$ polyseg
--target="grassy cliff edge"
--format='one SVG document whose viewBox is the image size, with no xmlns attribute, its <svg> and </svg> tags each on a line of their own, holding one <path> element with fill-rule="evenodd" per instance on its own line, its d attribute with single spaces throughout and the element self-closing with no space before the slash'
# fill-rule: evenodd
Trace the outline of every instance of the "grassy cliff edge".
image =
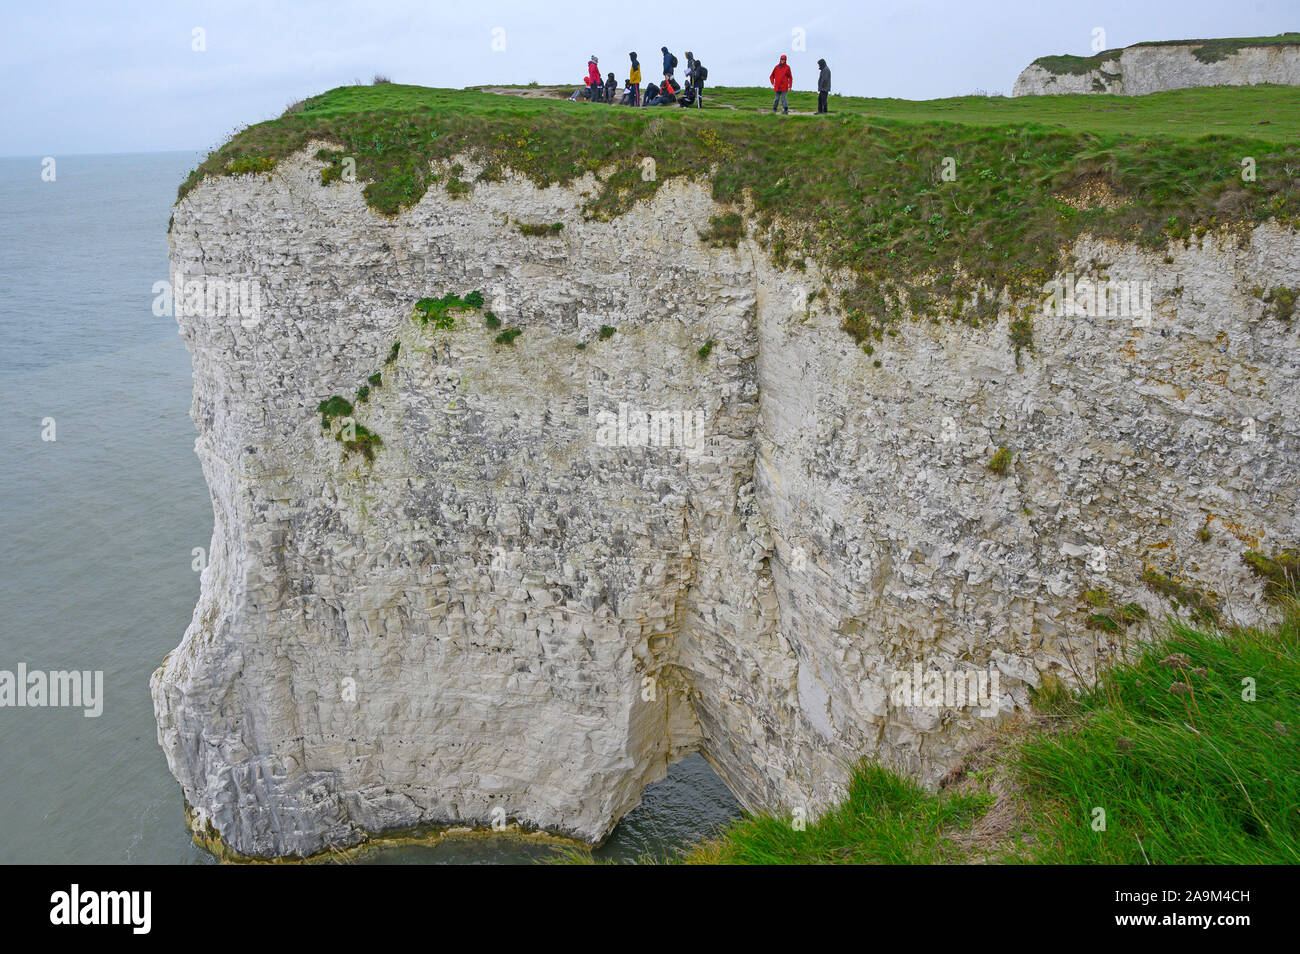
<svg viewBox="0 0 1300 954">
<path fill-rule="evenodd" d="M 249 126 L 208 156 L 179 189 L 181 201 L 207 175 L 273 175 L 276 162 L 318 140 L 337 145 L 319 152 L 324 188 L 354 168 L 368 203 L 381 215 L 397 215 L 435 187 L 453 199 L 513 172 L 543 186 L 597 174 L 599 186 L 584 208 L 588 217 L 615 218 L 675 175 L 708 178 L 722 218 L 744 211 L 752 234 L 780 264 L 803 269 L 810 259 L 834 276 L 846 330 L 859 340 L 879 339 L 902 314 L 979 325 L 997 316 L 999 298 L 1037 295 L 1043 283 L 1066 265 L 1062 257 L 1074 239 L 1085 233 L 1158 247 L 1272 219 L 1293 229 L 1300 220 L 1300 88 L 1254 87 L 1183 90 L 1143 97 L 971 97 L 923 102 L 835 97 L 831 117 L 769 115 L 763 90 L 719 88 L 705 110 L 632 109 L 536 98 L 387 84 L 340 88 L 297 104 L 278 119 Z M 456 159 L 470 154 L 483 167 L 472 182 Z M 795 93 L 792 109 L 811 109 L 813 93 Z M 1077 200 L 1080 194 L 1105 197 L 1096 203 Z M 1255 176 L 1241 175 L 1247 159 Z"/>
</svg>

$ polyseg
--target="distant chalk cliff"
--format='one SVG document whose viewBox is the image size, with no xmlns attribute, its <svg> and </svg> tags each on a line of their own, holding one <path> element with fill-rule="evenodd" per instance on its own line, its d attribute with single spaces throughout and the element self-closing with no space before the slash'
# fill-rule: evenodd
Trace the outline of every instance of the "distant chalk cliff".
<svg viewBox="0 0 1300 954">
<path fill-rule="evenodd" d="M 1300 33 L 1289 33 L 1274 37 L 1148 42 L 1085 57 L 1064 55 L 1038 58 L 1020 74 L 1013 88 L 1013 96 L 1056 94 L 1101 93 L 1133 96 L 1189 87 L 1257 85 L 1261 84 L 1300 85 Z"/>
</svg>

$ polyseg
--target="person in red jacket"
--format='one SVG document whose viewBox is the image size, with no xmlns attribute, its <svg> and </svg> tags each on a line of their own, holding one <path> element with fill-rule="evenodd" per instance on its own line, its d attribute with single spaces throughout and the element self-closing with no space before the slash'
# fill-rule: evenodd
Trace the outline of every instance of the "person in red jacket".
<svg viewBox="0 0 1300 954">
<path fill-rule="evenodd" d="M 773 70 L 770 76 L 770 81 L 776 93 L 772 110 L 776 111 L 779 102 L 782 106 L 784 115 L 789 113 L 787 94 L 792 87 L 792 74 L 785 55 L 781 55 L 779 63 Z"/>
<path fill-rule="evenodd" d="M 589 58 L 588 69 L 588 75 L 585 82 L 588 88 L 588 98 L 594 101 L 598 101 L 602 98 L 603 84 L 598 65 L 598 59 L 594 54 Z"/>
</svg>

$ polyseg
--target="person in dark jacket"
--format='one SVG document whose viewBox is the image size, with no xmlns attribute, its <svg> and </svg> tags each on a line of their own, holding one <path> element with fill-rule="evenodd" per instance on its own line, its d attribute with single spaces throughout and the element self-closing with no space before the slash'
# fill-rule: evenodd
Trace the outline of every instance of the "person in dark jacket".
<svg viewBox="0 0 1300 954">
<path fill-rule="evenodd" d="M 640 105 L 644 107 L 651 105 L 652 101 L 658 96 L 660 91 L 658 86 L 653 83 L 648 83 Z"/>
<path fill-rule="evenodd" d="M 695 91 L 695 106 L 702 108 L 702 95 L 705 81 L 708 75 L 707 69 L 698 59 L 694 61 L 694 67 L 692 77 L 692 85 Z"/>
<path fill-rule="evenodd" d="M 685 51 L 686 62 L 684 72 L 683 89 L 688 88 L 693 86 L 695 64 L 695 60 L 692 51 Z"/>
<path fill-rule="evenodd" d="M 604 102 L 612 104 L 617 90 L 617 83 L 614 72 L 609 72 L 604 85 Z"/>
<path fill-rule="evenodd" d="M 828 114 L 827 100 L 831 87 L 831 72 L 825 60 L 819 58 L 818 63 L 819 68 L 818 89 L 818 114 Z"/>
<path fill-rule="evenodd" d="M 659 95 L 649 104 L 653 106 L 663 106 L 675 104 L 677 100 L 676 93 L 680 90 L 680 86 L 673 80 L 671 76 L 666 76 L 663 85 L 659 90 Z"/>
<path fill-rule="evenodd" d="M 676 67 L 677 62 L 677 58 L 669 52 L 667 46 L 662 46 L 661 50 L 663 54 L 663 73 L 671 77 Z"/>
</svg>

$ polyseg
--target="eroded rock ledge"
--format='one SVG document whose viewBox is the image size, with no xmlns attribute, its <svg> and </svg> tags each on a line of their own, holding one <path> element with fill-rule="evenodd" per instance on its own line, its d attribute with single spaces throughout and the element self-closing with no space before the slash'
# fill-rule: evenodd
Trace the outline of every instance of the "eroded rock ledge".
<svg viewBox="0 0 1300 954">
<path fill-rule="evenodd" d="M 1153 578 L 1217 593 L 1216 613 L 1245 622 L 1269 611 L 1241 555 L 1295 545 L 1300 538 L 1297 323 L 1273 318 L 1254 290 L 1289 284 L 1300 271 L 1300 236 L 1265 224 L 1240 245 L 1224 236 L 1158 254 L 1082 239 L 1075 258 L 1149 283 L 1155 312 L 1149 328 L 1107 317 L 1035 317 L 1033 351 L 1017 370 L 1008 314 L 983 329 L 907 321 L 869 356 L 840 330 L 816 271 L 777 270 L 752 242 L 712 249 L 696 236 L 716 213 L 706 185 L 673 181 L 615 222 L 583 221 L 580 188 L 539 189 L 519 179 L 480 184 L 463 200 L 431 189 L 413 209 L 388 219 L 367 208 L 358 184 L 322 185 L 309 149 L 264 176 L 207 179 L 176 207 L 171 266 L 190 277 L 257 278 L 263 303 L 259 319 L 181 317 L 181 330 L 194 359 L 196 446 L 214 499 L 215 535 L 191 627 L 151 680 L 161 743 L 199 823 L 245 856 L 307 855 L 375 831 L 434 823 L 488 825 L 498 818 L 598 841 L 677 757 L 699 749 L 748 808 L 818 810 L 837 799 L 845 765 L 865 753 L 934 781 L 989 722 L 970 711 L 914 708 L 889 699 L 890 674 L 912 667 L 997 670 L 1000 718 L 1012 718 L 1043 679 L 1085 680 L 1151 622 L 1124 619 L 1120 634 L 1093 627 L 1085 590 L 1157 618 L 1177 608 Z M 597 438 L 597 416 L 620 409 L 703 413 L 705 438 L 698 448 L 609 446 Z M 345 453 L 321 425 L 317 402 L 352 392 L 379 368 L 383 376 L 356 418 L 384 440 L 372 463 Z M 442 331 L 410 320 L 416 299 L 476 290 L 518 339 L 504 346 L 473 312 Z M 1015 453 L 1004 476 L 985 467 L 1000 445 Z M 518 225 L 559 223 L 564 228 L 525 236 Z"/>
</svg>

